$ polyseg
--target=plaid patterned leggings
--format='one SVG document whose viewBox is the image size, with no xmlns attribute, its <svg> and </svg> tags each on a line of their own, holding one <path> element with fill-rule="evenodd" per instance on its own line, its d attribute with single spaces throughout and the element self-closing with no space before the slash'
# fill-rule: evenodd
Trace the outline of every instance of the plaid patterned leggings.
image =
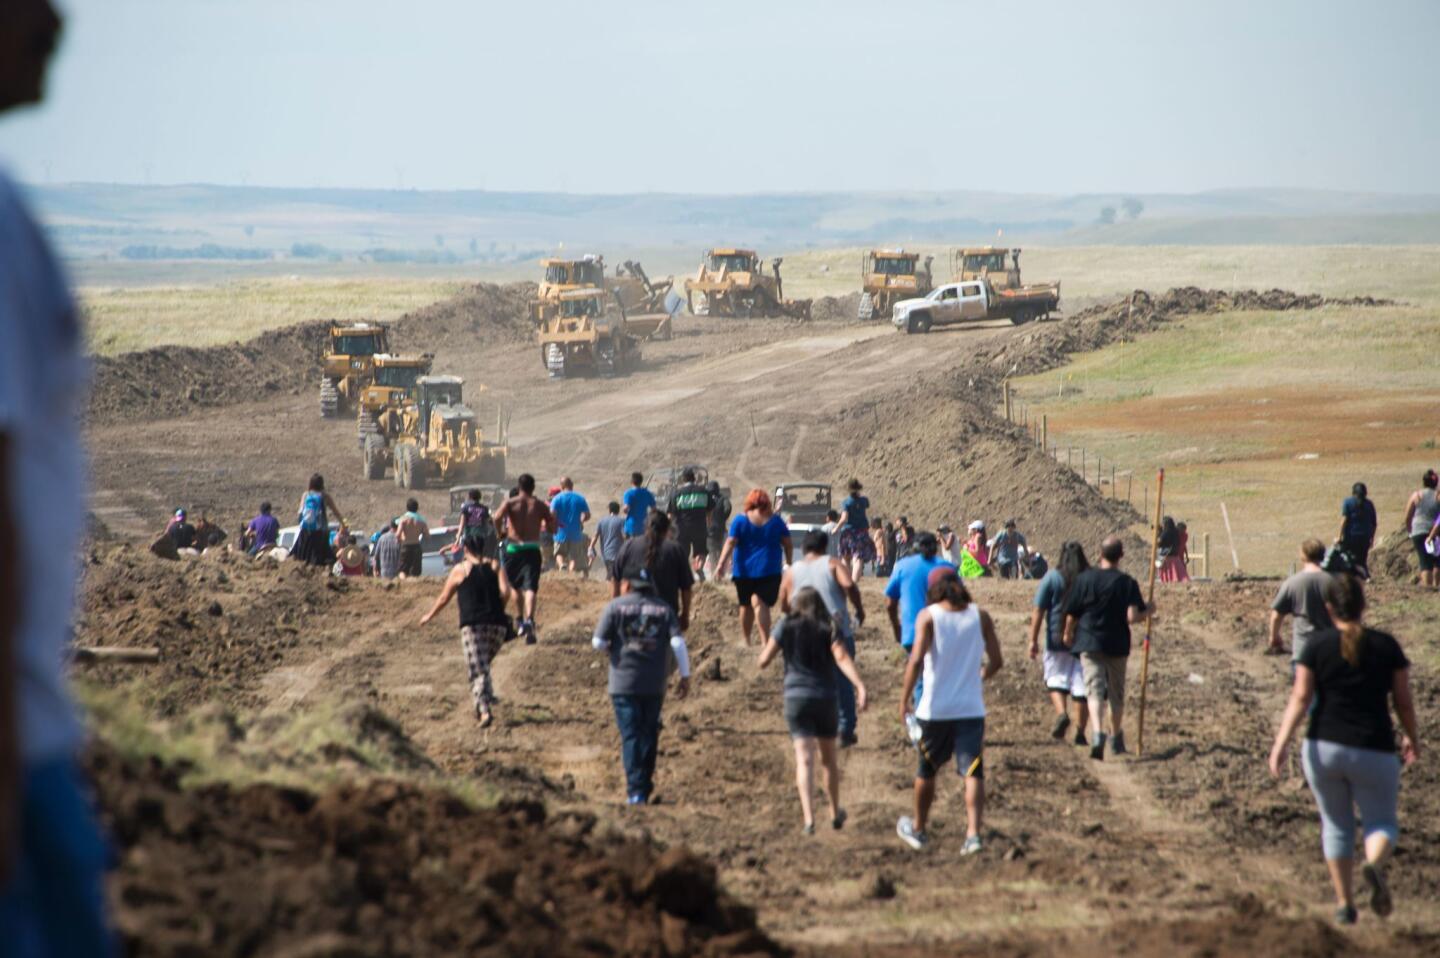
<svg viewBox="0 0 1440 958">
<path fill-rule="evenodd" d="M 468 668 L 471 691 L 475 706 L 488 712 L 495 699 L 491 675 L 491 665 L 505 638 L 506 628 L 502 625 L 461 626 L 461 640 Z"/>
</svg>

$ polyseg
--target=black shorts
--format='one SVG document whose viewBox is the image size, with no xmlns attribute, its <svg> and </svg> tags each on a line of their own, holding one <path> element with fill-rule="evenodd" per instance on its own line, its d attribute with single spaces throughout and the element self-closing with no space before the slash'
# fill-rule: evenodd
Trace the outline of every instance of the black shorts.
<svg viewBox="0 0 1440 958">
<path fill-rule="evenodd" d="M 606 559 L 604 562 L 606 573 L 606 581 L 618 581 L 619 577 L 618 566 L 618 560 L 612 559 Z"/>
<path fill-rule="evenodd" d="M 410 545 L 402 544 L 400 548 L 400 565 L 399 572 L 409 577 L 418 577 L 422 574 L 423 558 L 423 549 L 420 544 Z"/>
<path fill-rule="evenodd" d="M 504 568 L 513 588 L 522 592 L 537 592 L 542 571 L 542 555 L 538 548 L 512 549 L 506 546 L 503 550 Z"/>
<path fill-rule="evenodd" d="M 733 580 L 737 594 L 738 604 L 742 607 L 751 606 L 753 597 L 757 595 L 766 606 L 773 607 L 778 601 L 782 574 L 755 578 L 737 578 Z"/>
<path fill-rule="evenodd" d="M 953 756 L 956 762 L 957 772 L 964 777 L 984 778 L 983 759 L 984 718 L 961 719 L 932 721 L 920 720 L 921 738 L 916 744 L 919 757 L 917 777 L 926 780 L 934 778 L 940 768 Z"/>
<path fill-rule="evenodd" d="M 677 533 L 677 542 L 684 551 L 687 558 L 698 557 L 703 558 L 709 555 L 709 546 L 707 534 L 704 530 L 688 530 L 680 529 Z"/>
<path fill-rule="evenodd" d="M 1411 538 L 1416 550 L 1420 572 L 1434 570 L 1440 562 L 1436 557 L 1427 552 L 1425 545 L 1426 534 L 1412 536 Z"/>
<path fill-rule="evenodd" d="M 795 738 L 823 738 L 832 739 L 837 737 L 839 720 L 837 699 L 833 696 L 829 698 L 797 698 L 786 696 L 784 700 L 784 712 L 790 735 Z"/>
</svg>

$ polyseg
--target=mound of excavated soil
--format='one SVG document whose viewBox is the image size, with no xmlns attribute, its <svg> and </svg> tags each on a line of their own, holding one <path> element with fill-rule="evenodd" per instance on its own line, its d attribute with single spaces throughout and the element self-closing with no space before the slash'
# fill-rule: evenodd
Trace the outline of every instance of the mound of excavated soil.
<svg viewBox="0 0 1440 958">
<path fill-rule="evenodd" d="M 95 359 L 95 378 L 90 408 L 90 420 L 101 423 L 180 416 L 197 408 L 224 406 L 261 399 L 282 392 L 294 394 L 317 387 L 329 322 L 315 321 L 268 331 L 246 342 L 206 348 L 167 346 Z M 430 352 L 436 355 L 437 371 L 443 371 L 446 351 L 478 343 L 523 341 L 533 333 L 524 308 L 535 287 L 531 282 L 504 285 L 476 284 L 450 299 L 413 311 L 392 324 L 392 347 L 406 353 Z"/>
<path fill-rule="evenodd" d="M 837 296 L 822 296 L 812 300 L 811 315 L 812 321 L 823 322 L 858 322 L 858 310 L 860 294 L 856 292 Z"/>
<path fill-rule="evenodd" d="M 132 765 L 103 750 L 89 758 L 104 819 L 120 849 L 120 864 L 111 884 L 116 920 L 131 955 L 231 955 L 342 956 L 775 955 L 785 952 L 756 928 L 755 914 L 719 889 L 714 867 L 677 848 L 666 851 L 612 831 L 597 835 L 594 817 L 572 813 L 548 820 L 543 805 L 524 803 L 475 812 L 450 795 L 387 781 L 338 786 L 318 795 L 265 785 L 236 790 L 222 784 L 182 791 L 176 771 L 154 764 Z"/>
</svg>

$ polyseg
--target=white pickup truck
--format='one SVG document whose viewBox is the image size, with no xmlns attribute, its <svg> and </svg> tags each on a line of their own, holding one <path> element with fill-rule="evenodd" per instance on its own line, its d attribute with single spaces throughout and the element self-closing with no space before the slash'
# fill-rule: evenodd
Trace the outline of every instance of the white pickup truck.
<svg viewBox="0 0 1440 958">
<path fill-rule="evenodd" d="M 1008 319 L 1017 326 L 1048 314 L 1059 307 L 1059 283 L 995 290 L 984 277 L 941 285 L 924 297 L 902 300 L 894 304 L 892 321 L 897 328 L 907 333 L 924 333 L 936 326 L 967 322 Z"/>
</svg>

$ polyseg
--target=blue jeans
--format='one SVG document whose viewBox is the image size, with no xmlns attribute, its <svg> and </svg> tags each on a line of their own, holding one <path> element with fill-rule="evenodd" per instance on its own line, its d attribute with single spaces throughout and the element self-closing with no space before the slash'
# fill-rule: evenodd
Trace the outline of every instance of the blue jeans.
<svg viewBox="0 0 1440 958">
<path fill-rule="evenodd" d="M 622 756 L 627 782 L 627 796 L 649 798 L 652 793 L 658 743 L 663 695 L 626 695 L 614 694 L 612 700 L 622 743 Z"/>
<path fill-rule="evenodd" d="M 118 953 L 105 916 L 103 878 L 110 852 L 103 838 L 73 760 L 67 757 L 25 766 L 22 771 L 20 839 L 9 883 L 0 889 L 0 958 L 57 958 L 74 955 L 107 957 Z"/>
<path fill-rule="evenodd" d="M 853 734 L 856 727 L 856 699 L 853 685 L 836 666 L 837 690 L 837 697 L 839 713 L 839 734 L 843 737 Z M 842 642 L 853 661 L 855 654 L 855 641 L 852 635 L 842 635 Z"/>
</svg>

